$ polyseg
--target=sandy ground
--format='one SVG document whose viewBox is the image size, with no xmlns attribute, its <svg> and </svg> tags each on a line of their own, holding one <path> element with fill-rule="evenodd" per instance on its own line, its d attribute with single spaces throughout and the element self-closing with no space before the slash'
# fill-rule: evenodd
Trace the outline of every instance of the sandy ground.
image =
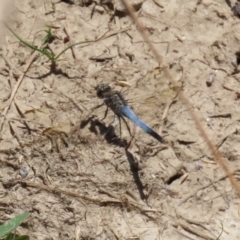
<svg viewBox="0 0 240 240">
<path fill-rule="evenodd" d="M 41 46 L 49 25 L 54 37 L 44 47 L 56 55 L 72 43 L 85 42 L 66 51 L 57 61 L 54 68 L 48 59 L 23 45 L 9 31 L 1 51 L 0 66 L 0 90 L 1 112 L 1 136 L 0 150 L 1 174 L 1 221 L 5 221 L 24 211 L 32 212 L 29 220 L 17 230 L 19 234 L 27 234 L 33 239 L 118 239 L 132 240 L 187 239 L 239 239 L 240 219 L 240 200 L 222 169 L 216 162 L 196 128 L 186 109 L 176 97 L 175 93 L 138 31 L 118 1 L 50 1 L 22 0 L 17 3 L 14 9 L 15 20 L 10 25 L 19 36 L 35 46 Z M 195 1 L 183 0 L 140 0 L 134 2 L 139 18 L 147 29 L 153 43 L 165 58 L 170 70 L 188 98 L 210 137 L 227 160 L 237 180 L 240 172 L 239 102 L 240 98 L 239 68 L 240 58 L 240 21 L 231 8 L 236 2 L 210 0 Z M 131 86 L 123 89 L 125 97 L 138 116 L 166 139 L 169 144 L 161 144 L 129 122 L 134 140 L 123 123 L 121 132 L 112 112 L 102 121 L 106 107 L 90 111 L 103 101 L 96 97 L 95 88 L 98 84 L 106 83 L 118 90 L 122 89 L 119 84 L 122 80 Z M 15 89 L 16 93 L 10 105 L 10 97 Z M 132 140 L 129 149 L 124 147 Z"/>
</svg>

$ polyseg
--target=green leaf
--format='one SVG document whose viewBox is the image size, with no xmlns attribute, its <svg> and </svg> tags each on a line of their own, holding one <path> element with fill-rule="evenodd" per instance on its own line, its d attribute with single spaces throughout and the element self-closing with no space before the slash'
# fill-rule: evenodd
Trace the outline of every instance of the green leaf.
<svg viewBox="0 0 240 240">
<path fill-rule="evenodd" d="M 4 240 L 13 240 L 14 236 L 14 234 L 10 233 L 8 235 Z"/>
<path fill-rule="evenodd" d="M 22 222 L 26 220 L 26 218 L 31 214 L 27 212 L 25 212 L 13 218 L 6 222 L 2 225 L 0 227 L 0 237 L 2 237 L 10 233 L 19 226 Z"/>
<path fill-rule="evenodd" d="M 42 45 L 46 44 L 47 42 L 51 42 L 55 37 L 53 35 L 51 31 L 51 27 L 48 27 L 48 30 L 44 30 L 45 33 L 46 31 L 46 35 L 42 40 Z"/>
<path fill-rule="evenodd" d="M 21 43 L 30 48 L 46 56 L 50 61 L 55 62 L 56 62 L 61 55 L 69 49 L 73 47 L 84 43 L 89 43 L 93 41 L 84 41 L 73 44 L 72 44 L 64 49 L 56 56 L 46 49 L 44 48 L 38 48 L 19 37 L 6 23 L 5 25 L 8 29 Z M 47 29 L 49 30 L 45 30 L 45 31 L 47 34 L 45 38 L 44 37 L 43 42 L 45 42 L 49 40 L 49 36 L 50 38 L 52 36 L 51 32 L 51 28 Z"/>
<path fill-rule="evenodd" d="M 8 29 L 21 43 L 30 48 L 41 53 L 42 54 L 44 54 L 49 60 L 54 61 L 54 56 L 50 53 L 47 51 L 43 51 L 42 49 L 38 48 L 31 44 L 26 41 L 25 41 L 16 34 L 9 26 L 5 24 L 5 25 Z"/>
<path fill-rule="evenodd" d="M 221 232 L 217 238 L 216 240 L 220 240 L 220 238 L 223 232 L 223 224 L 221 223 L 222 228 Z"/>
<path fill-rule="evenodd" d="M 25 235 L 18 237 L 13 240 L 29 240 L 29 236 Z"/>
</svg>

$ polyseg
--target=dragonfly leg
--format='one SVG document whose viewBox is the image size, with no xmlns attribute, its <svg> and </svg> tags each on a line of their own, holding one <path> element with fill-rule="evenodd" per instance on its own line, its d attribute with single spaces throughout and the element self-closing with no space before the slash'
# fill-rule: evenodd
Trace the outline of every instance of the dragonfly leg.
<svg viewBox="0 0 240 240">
<path fill-rule="evenodd" d="M 122 119 L 126 126 L 130 135 L 132 136 L 132 134 L 129 126 L 125 118 L 121 116 L 120 118 Z"/>
<path fill-rule="evenodd" d="M 102 121 L 103 120 L 107 117 L 108 111 L 108 106 L 105 111 L 104 117 L 100 120 Z"/>
<path fill-rule="evenodd" d="M 102 103 L 92 108 L 91 109 L 92 112 L 106 104 Z"/>
<path fill-rule="evenodd" d="M 122 130 L 121 125 L 121 118 L 122 117 L 118 116 L 119 122 L 120 136 L 121 139 Z"/>
<path fill-rule="evenodd" d="M 93 112 L 97 109 L 103 106 L 104 105 L 106 104 L 103 103 L 101 104 L 96 106 L 92 108 L 91 107 L 91 112 L 86 116 L 84 118 L 81 122 L 81 128 L 84 128 L 93 118 L 94 117 L 90 115 L 93 115 Z"/>
<path fill-rule="evenodd" d="M 91 107 L 91 111 L 85 118 L 85 119 L 89 118 L 93 113 L 95 110 L 103 106 L 104 105 L 106 104 L 103 103 L 101 104 L 96 106 L 92 108 Z"/>
</svg>

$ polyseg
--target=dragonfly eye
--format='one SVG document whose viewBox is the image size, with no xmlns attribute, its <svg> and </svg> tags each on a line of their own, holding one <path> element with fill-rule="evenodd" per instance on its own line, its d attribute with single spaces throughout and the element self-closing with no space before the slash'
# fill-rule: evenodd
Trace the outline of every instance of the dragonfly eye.
<svg viewBox="0 0 240 240">
<path fill-rule="evenodd" d="M 110 91 L 111 89 L 112 88 L 108 85 L 99 85 L 97 88 L 97 96 L 100 98 L 104 98 L 104 95 L 105 93 Z"/>
</svg>

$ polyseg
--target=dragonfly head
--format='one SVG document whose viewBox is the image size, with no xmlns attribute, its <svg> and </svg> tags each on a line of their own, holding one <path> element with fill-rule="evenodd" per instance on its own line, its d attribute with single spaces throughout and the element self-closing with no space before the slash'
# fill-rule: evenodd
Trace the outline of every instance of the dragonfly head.
<svg viewBox="0 0 240 240">
<path fill-rule="evenodd" d="M 98 98 L 104 98 L 104 94 L 110 91 L 111 91 L 111 87 L 110 86 L 105 84 L 102 84 L 98 86 L 97 87 L 96 89 Z"/>
</svg>

